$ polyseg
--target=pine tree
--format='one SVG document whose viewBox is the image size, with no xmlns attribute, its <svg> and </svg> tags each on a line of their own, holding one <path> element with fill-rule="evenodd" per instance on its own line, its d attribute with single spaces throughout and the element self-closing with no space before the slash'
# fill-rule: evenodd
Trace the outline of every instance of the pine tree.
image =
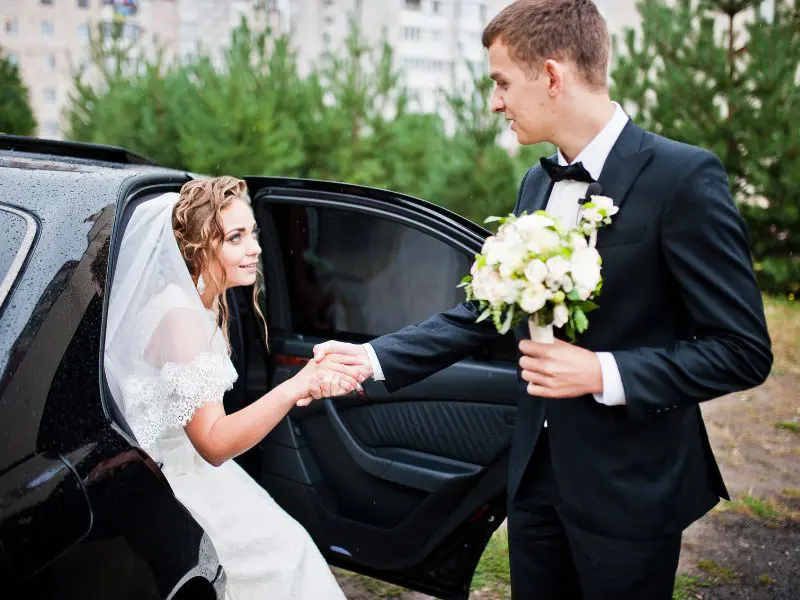
<svg viewBox="0 0 800 600">
<path fill-rule="evenodd" d="M 22 82 L 17 65 L 16 67 L 0 48 L 0 133 L 19 135 L 32 135 L 36 129 L 36 121 L 29 103 L 28 91 Z"/>
<path fill-rule="evenodd" d="M 800 96 L 798 92 L 800 55 L 800 2 L 796 0 L 775 0 L 775 15 L 770 20 L 760 13 L 761 0 L 679 0 L 675 6 L 656 0 L 644 0 L 638 5 L 642 20 L 641 32 L 626 30 L 621 47 L 615 39 L 615 54 L 619 57 L 613 69 L 613 93 L 642 125 L 665 136 L 707 148 L 719 156 L 728 171 L 732 191 L 747 222 L 755 264 L 762 288 L 771 291 L 800 291 L 800 168 Z"/>
</svg>

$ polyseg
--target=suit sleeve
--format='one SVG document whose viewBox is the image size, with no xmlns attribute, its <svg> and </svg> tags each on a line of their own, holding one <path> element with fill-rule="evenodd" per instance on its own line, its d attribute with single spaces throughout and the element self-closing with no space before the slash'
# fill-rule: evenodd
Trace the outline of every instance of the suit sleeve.
<svg viewBox="0 0 800 600">
<path fill-rule="evenodd" d="M 641 417 L 714 398 L 725 394 L 759 385 L 769 374 L 773 360 L 760 291 L 753 272 L 745 224 L 731 197 L 726 173 L 720 161 L 710 153 L 703 152 L 699 162 L 693 154 L 695 167 L 677 187 L 676 192 L 662 214 L 661 242 L 664 259 L 693 325 L 692 335 L 666 348 L 639 348 L 614 353 L 625 390 L 628 409 L 632 417 Z"/>
<path fill-rule="evenodd" d="M 370 342 L 383 375 L 386 388 L 393 391 L 414 383 L 471 355 L 485 343 L 500 336 L 489 319 L 476 324 L 479 314 L 476 302 L 465 302 L 448 311 L 433 316 L 420 324 L 407 327 L 395 333 L 382 336 Z M 521 182 L 513 214 L 519 213 L 526 181 L 530 173 L 530 169 Z"/>
</svg>

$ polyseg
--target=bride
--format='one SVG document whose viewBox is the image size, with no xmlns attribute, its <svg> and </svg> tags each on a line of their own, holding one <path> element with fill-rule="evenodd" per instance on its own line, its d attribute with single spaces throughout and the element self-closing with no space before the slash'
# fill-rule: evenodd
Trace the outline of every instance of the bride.
<svg viewBox="0 0 800 600">
<path fill-rule="evenodd" d="M 361 377 L 356 366 L 340 365 L 334 360 L 316 364 L 312 360 L 299 373 L 238 412 L 226 415 L 222 402 L 224 392 L 230 389 L 238 376 L 229 357 L 227 289 L 235 286 L 254 285 L 254 307 L 267 331 L 256 297 L 260 286 L 258 233 L 244 182 L 228 176 L 188 182 L 179 193 L 168 193 L 142 204 L 135 211 L 124 234 L 111 292 L 106 338 L 105 366 L 110 388 L 142 448 L 163 465 L 163 472 L 177 496 L 210 536 L 228 578 L 226 597 L 236 600 L 275 598 L 319 600 L 344 598 L 328 566 L 307 532 L 231 459 L 253 447 L 274 428 L 295 404 L 305 405 L 318 398 L 348 393 L 358 386 Z"/>
</svg>

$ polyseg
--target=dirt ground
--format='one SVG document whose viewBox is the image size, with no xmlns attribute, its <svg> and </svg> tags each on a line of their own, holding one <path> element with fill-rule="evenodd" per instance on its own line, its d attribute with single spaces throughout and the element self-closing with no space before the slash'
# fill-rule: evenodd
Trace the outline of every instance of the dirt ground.
<svg viewBox="0 0 800 600">
<path fill-rule="evenodd" d="M 778 304 L 767 308 L 776 361 L 772 374 L 764 385 L 746 392 L 734 394 L 703 404 L 702 408 L 712 445 L 733 501 L 722 503 L 685 531 L 674 600 L 800 600 L 800 310 Z M 427 600 L 431 597 L 339 572 L 338 577 L 349 600 Z M 510 597 L 508 588 L 498 591 L 472 593 L 471 599 L 498 600 Z"/>
</svg>

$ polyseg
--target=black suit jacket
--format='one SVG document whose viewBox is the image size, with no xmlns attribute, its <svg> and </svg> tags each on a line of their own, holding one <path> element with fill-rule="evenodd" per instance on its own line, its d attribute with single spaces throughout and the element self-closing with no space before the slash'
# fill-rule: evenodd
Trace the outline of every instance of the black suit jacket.
<svg viewBox="0 0 800 600">
<path fill-rule="evenodd" d="M 745 226 L 732 200 L 724 167 L 712 153 L 654 135 L 628 122 L 607 159 L 599 179 L 604 191 L 620 208 L 611 225 L 599 230 L 597 246 L 603 260 L 603 290 L 597 301 L 600 308 L 589 314 L 590 326 L 577 343 L 593 351 L 612 351 L 622 378 L 627 404 L 618 408 L 601 405 L 592 397 L 549 400 L 527 396 L 520 401 L 510 455 L 509 496 L 514 496 L 546 417 L 548 423 L 552 460 L 561 511 L 565 518 L 591 531 L 624 538 L 642 539 L 679 532 L 728 494 L 708 442 L 698 403 L 760 384 L 771 370 L 772 356 L 759 288 L 754 279 Z M 476 306 L 468 303 L 372 342 L 390 390 L 409 385 L 467 356 L 497 334 L 491 324 L 475 324 Z M 544 210 L 551 186 L 547 176 L 538 164 L 528 171 L 521 185 L 515 212 Z M 524 323 L 514 334 L 519 338 L 527 337 Z"/>
</svg>

